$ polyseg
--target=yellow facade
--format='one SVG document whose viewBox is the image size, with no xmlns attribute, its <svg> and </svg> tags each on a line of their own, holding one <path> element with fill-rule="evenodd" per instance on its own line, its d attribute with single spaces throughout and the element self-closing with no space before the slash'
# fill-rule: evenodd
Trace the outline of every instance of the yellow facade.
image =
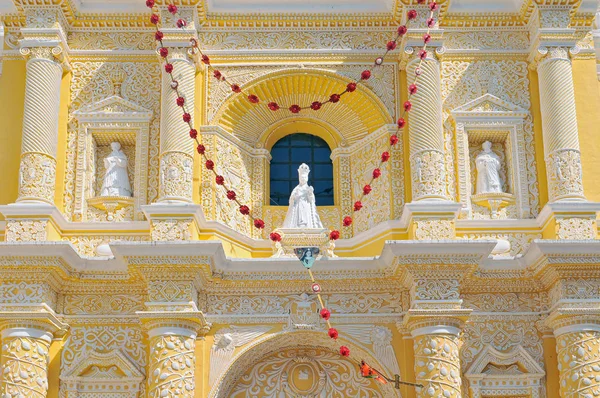
<svg viewBox="0 0 600 398">
<path fill-rule="evenodd" d="M 417 60 L 429 8 L 411 0 L 369 2 L 328 0 L 308 6 L 301 1 L 177 1 L 179 16 L 170 16 L 165 3 L 155 4 L 174 71 L 207 157 L 265 228 L 257 230 L 216 183 L 190 137 L 159 55 L 145 2 L 16 1 L 0 6 L 0 343 L 0 397 L 52 398 L 361 397 L 586 398 L 600 395 L 600 248 L 597 217 L 600 206 L 600 80 L 598 9 L 594 1 L 440 1 L 427 58 Z M 321 137 L 331 150 L 333 206 L 317 206 L 325 231 L 282 231 L 287 208 L 271 202 L 270 164 L 274 145 L 295 132 Z M 331 341 L 308 275 L 290 250 L 303 246 L 320 246 L 323 255 L 312 268 L 340 339 Z M 131 195 L 104 194 L 105 163 L 116 141 L 126 158 Z M 500 192 L 480 192 L 476 158 L 487 140 L 499 161 Z M 334 104 L 293 114 L 286 107 L 326 100 L 371 67 L 374 75 Z M 372 67 L 413 7 L 420 15 L 380 66 Z M 392 153 L 359 212 L 352 211 L 384 150 Z M 363 360 L 391 378 L 423 386 L 386 384 L 361 377 L 357 364 Z M 418 66 L 420 72 L 407 127 L 398 133 L 396 123 Z M 212 71 L 188 50 L 190 36 L 211 59 Z M 212 77 L 215 68 L 244 89 L 244 94 L 234 94 L 226 83 Z M 268 239 L 274 229 L 284 235 L 280 247 Z M 342 239 L 329 243 L 325 234 L 339 229 Z M 339 345 L 350 346 L 351 358 L 339 356 Z M 274 113 L 265 105 L 274 100 L 284 108 Z M 255 92 L 262 100 L 257 106 L 245 98 Z M 183 30 L 174 27 L 178 17 L 189 21 Z M 400 143 L 390 148 L 389 137 L 397 132 Z M 341 224 L 347 214 L 355 219 L 349 228 Z"/>
</svg>

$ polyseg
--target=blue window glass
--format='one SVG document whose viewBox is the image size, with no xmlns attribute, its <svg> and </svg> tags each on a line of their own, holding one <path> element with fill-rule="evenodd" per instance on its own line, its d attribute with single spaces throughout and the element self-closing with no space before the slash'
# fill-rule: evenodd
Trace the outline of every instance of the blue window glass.
<svg viewBox="0 0 600 398">
<path fill-rule="evenodd" d="M 331 159 L 331 150 L 325 141 L 319 137 L 303 133 L 296 133 L 287 136 L 276 142 L 271 151 L 272 160 L 270 166 L 270 205 L 281 206 L 288 206 L 290 193 L 298 183 L 298 168 L 301 163 L 306 163 L 310 168 L 309 183 L 314 189 L 317 205 L 321 206 L 334 205 L 333 165 Z"/>
</svg>

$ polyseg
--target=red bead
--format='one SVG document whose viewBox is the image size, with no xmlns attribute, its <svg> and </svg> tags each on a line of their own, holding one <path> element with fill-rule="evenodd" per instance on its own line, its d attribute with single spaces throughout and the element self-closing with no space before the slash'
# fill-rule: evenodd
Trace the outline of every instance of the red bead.
<svg viewBox="0 0 600 398">
<path fill-rule="evenodd" d="M 172 73 L 174 66 L 173 68 L 173 64 L 167 63 L 166 63 L 164 67 L 165 71 L 170 74 L 171 73 Z"/>
<path fill-rule="evenodd" d="M 241 205 L 243 206 L 240 206 L 239 210 L 242 215 L 249 215 L 250 211 L 249 207 L 245 205 Z"/>
<path fill-rule="evenodd" d="M 346 90 L 348 92 L 354 92 L 356 90 L 357 86 L 357 84 L 353 82 L 349 83 L 348 84 Z"/>
<path fill-rule="evenodd" d="M 155 34 L 155 40 L 160 41 L 162 40 L 164 36 L 163 32 L 159 31 L 156 31 Z"/>
<path fill-rule="evenodd" d="M 330 102 L 335 103 L 339 102 L 340 98 L 340 95 L 338 94 L 332 94 L 330 97 Z"/>
<path fill-rule="evenodd" d="M 214 76 L 217 80 L 221 80 L 223 77 L 220 71 L 218 70 L 214 70 L 213 74 Z"/>
<path fill-rule="evenodd" d="M 336 230 L 334 230 L 330 232 L 329 236 L 330 240 L 332 240 L 334 241 L 339 239 L 340 237 L 340 232 Z"/>
<path fill-rule="evenodd" d="M 387 162 L 390 158 L 391 157 L 389 152 L 385 151 L 387 152 L 383 152 L 381 157 L 382 161 L 383 162 Z"/>
<path fill-rule="evenodd" d="M 351 217 L 349 216 L 345 216 L 347 217 L 344 217 L 343 221 L 343 225 L 347 227 L 351 225 L 353 221 Z"/>
<path fill-rule="evenodd" d="M 324 308 L 320 311 L 320 314 L 321 318 L 325 320 L 329 320 L 331 315 L 330 311 Z"/>
<path fill-rule="evenodd" d="M 162 46 L 159 50 L 159 53 L 161 57 L 165 58 L 167 57 L 169 52 L 167 48 L 163 47 Z"/>
<path fill-rule="evenodd" d="M 374 179 L 376 179 L 380 177 L 382 173 L 380 169 L 379 168 L 375 168 L 377 169 L 374 169 L 372 174 Z"/>
<path fill-rule="evenodd" d="M 266 106 L 272 111 L 276 111 L 280 109 L 279 105 L 275 102 L 271 102 Z"/>
<path fill-rule="evenodd" d="M 205 64 L 209 65 L 210 63 L 210 58 L 207 56 L 203 54 L 201 58 L 202 62 Z"/>
<path fill-rule="evenodd" d="M 416 10 L 413 9 L 408 11 L 407 16 L 409 20 L 413 20 L 417 18 L 418 14 Z"/>
<path fill-rule="evenodd" d="M 311 109 L 316 111 L 320 109 L 322 105 L 322 103 L 318 101 L 316 101 L 311 104 Z"/>
<path fill-rule="evenodd" d="M 205 163 L 206 168 L 210 170 L 213 170 L 214 168 L 214 162 L 211 160 L 207 160 Z"/>
<path fill-rule="evenodd" d="M 425 0 L 417 0 L 417 3 L 419 4 L 423 4 L 427 1 Z"/>
<path fill-rule="evenodd" d="M 189 123 L 191 120 L 191 115 L 188 113 L 184 113 L 182 118 L 184 122 Z"/>
<path fill-rule="evenodd" d="M 291 112 L 295 114 L 299 113 L 301 111 L 301 107 L 298 105 L 291 105 L 289 109 L 290 111 Z"/>
<path fill-rule="evenodd" d="M 350 355 L 350 350 L 349 348 L 345 346 L 341 346 L 340 349 L 340 355 L 344 357 L 349 357 Z"/>
<path fill-rule="evenodd" d="M 168 6 L 168 10 L 172 15 L 176 14 L 178 10 L 176 5 L 172 4 L 169 4 Z"/>
<path fill-rule="evenodd" d="M 438 8 L 438 4 L 434 1 L 432 1 L 429 5 L 430 10 L 433 11 L 437 10 Z"/>
<path fill-rule="evenodd" d="M 409 112 L 410 111 L 412 107 L 412 103 L 410 101 L 406 101 L 403 106 L 405 111 Z"/>
<path fill-rule="evenodd" d="M 217 185 L 224 185 L 224 177 L 220 175 L 218 175 L 215 177 L 215 181 Z"/>
<path fill-rule="evenodd" d="M 176 24 L 178 28 L 182 28 L 186 26 L 187 24 L 187 22 L 183 19 L 178 19 L 176 23 Z"/>
<path fill-rule="evenodd" d="M 429 28 L 433 28 L 435 25 L 435 19 L 433 18 L 428 18 L 426 21 L 426 23 Z"/>
<path fill-rule="evenodd" d="M 368 80 L 371 76 L 371 72 L 368 70 L 364 70 L 361 74 L 361 79 L 364 80 Z"/>
<path fill-rule="evenodd" d="M 266 226 L 265 225 L 264 221 L 260 219 L 256 219 L 255 221 L 254 219 L 254 226 L 258 229 L 262 229 Z"/>
<path fill-rule="evenodd" d="M 190 129 L 189 134 L 190 138 L 195 139 L 197 138 L 198 133 L 196 129 Z"/>
<path fill-rule="evenodd" d="M 405 25 L 401 25 L 400 27 L 399 25 L 397 32 L 399 36 L 402 36 L 406 34 L 408 29 L 407 28 Z"/>
<path fill-rule="evenodd" d="M 259 103 L 260 100 L 259 99 L 256 95 L 252 94 L 251 93 L 248 97 L 249 102 L 255 104 Z"/>
<path fill-rule="evenodd" d="M 178 97 L 176 100 L 177 105 L 181 107 L 183 107 L 184 103 L 185 103 L 185 99 L 182 97 Z"/>
<path fill-rule="evenodd" d="M 206 149 L 204 145 L 200 144 L 197 147 L 197 152 L 202 155 L 205 154 Z"/>
<path fill-rule="evenodd" d="M 389 41 L 386 47 L 388 51 L 392 51 L 397 48 L 397 43 L 394 41 Z"/>
<path fill-rule="evenodd" d="M 358 201 L 356 202 L 355 202 L 354 206 L 354 210 L 355 212 L 361 210 L 363 206 L 361 202 L 362 201 Z"/>
<path fill-rule="evenodd" d="M 279 242 L 283 239 L 282 238 L 280 234 L 276 232 L 271 232 L 269 236 L 271 241 L 275 242 Z"/>
<path fill-rule="evenodd" d="M 158 23 L 160 19 L 158 15 L 156 14 L 152 14 L 150 18 L 150 22 L 155 25 L 158 24 Z"/>
<path fill-rule="evenodd" d="M 417 93 L 418 89 L 417 85 L 415 84 L 411 84 L 408 89 L 410 94 L 413 95 Z"/>
<path fill-rule="evenodd" d="M 328 331 L 328 333 L 329 337 L 335 340 L 338 338 L 338 331 L 334 328 L 330 328 Z"/>
<path fill-rule="evenodd" d="M 236 93 L 240 93 L 242 91 L 239 85 L 235 84 L 232 84 L 231 87 L 232 91 Z"/>
<path fill-rule="evenodd" d="M 368 195 L 372 190 L 371 186 L 367 184 L 363 188 L 363 193 L 364 195 Z"/>
<path fill-rule="evenodd" d="M 399 118 L 397 122 L 398 127 L 401 129 L 405 127 L 406 123 L 405 119 L 403 118 Z"/>
<path fill-rule="evenodd" d="M 235 191 L 230 190 L 228 191 L 227 191 L 226 195 L 229 200 L 235 200 L 237 195 Z"/>
<path fill-rule="evenodd" d="M 317 283 L 313 283 L 311 286 L 312 291 L 315 293 L 320 293 L 321 291 L 321 286 Z"/>
<path fill-rule="evenodd" d="M 423 40 L 425 44 L 429 43 L 431 40 L 431 35 L 426 33 L 426 34 L 423 35 Z"/>
<path fill-rule="evenodd" d="M 420 59 L 424 59 L 427 58 L 428 53 L 426 52 L 428 51 L 421 49 L 418 53 L 418 55 Z"/>
<path fill-rule="evenodd" d="M 399 140 L 398 136 L 394 134 L 390 138 L 390 145 L 395 146 L 399 141 Z"/>
<path fill-rule="evenodd" d="M 146 0 L 146 6 L 149 8 L 153 8 L 154 4 L 155 6 L 155 1 L 153 0 Z"/>
</svg>

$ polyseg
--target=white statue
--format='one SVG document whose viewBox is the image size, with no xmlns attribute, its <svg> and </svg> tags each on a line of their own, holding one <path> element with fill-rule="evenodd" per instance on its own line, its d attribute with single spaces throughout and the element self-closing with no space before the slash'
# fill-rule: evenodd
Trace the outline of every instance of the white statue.
<svg viewBox="0 0 600 398">
<path fill-rule="evenodd" d="M 491 149 L 493 143 L 487 141 L 482 144 L 483 150 L 477 156 L 475 161 L 478 174 L 477 177 L 476 194 L 485 193 L 491 193 L 502 192 L 502 188 L 500 178 L 500 171 L 501 165 L 500 158 Z"/>
<path fill-rule="evenodd" d="M 130 185 L 128 173 L 127 169 L 128 163 L 127 157 L 121 149 L 120 143 L 116 142 L 112 142 L 111 145 L 112 151 L 104 160 L 106 172 L 101 192 L 101 196 L 119 196 L 132 197 L 132 190 Z"/>
<path fill-rule="evenodd" d="M 310 171 L 309 167 L 304 163 L 298 168 L 299 178 L 299 184 L 293 190 L 290 196 L 289 203 L 289 208 L 285 219 L 283 228 L 304 228 L 308 229 L 313 228 L 323 228 L 320 218 L 317 212 L 315 200 L 314 189 L 307 184 Z"/>
</svg>

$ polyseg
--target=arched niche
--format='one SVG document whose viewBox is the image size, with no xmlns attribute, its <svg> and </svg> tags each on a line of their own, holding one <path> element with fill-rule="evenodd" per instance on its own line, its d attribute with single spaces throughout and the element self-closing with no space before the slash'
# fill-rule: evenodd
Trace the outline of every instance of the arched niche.
<svg viewBox="0 0 600 398">
<path fill-rule="evenodd" d="M 264 372 L 273 364 L 282 369 L 272 371 L 270 384 L 276 383 L 275 388 L 283 389 L 281 396 L 293 396 L 342 397 L 347 395 L 332 394 L 327 383 L 341 384 L 346 377 L 351 388 L 362 387 L 366 397 L 401 397 L 401 393 L 389 384 L 383 385 L 370 379 L 362 379 L 358 372 L 358 360 L 364 360 L 377 369 L 390 374 L 388 369 L 364 349 L 340 337 L 335 344 L 324 332 L 300 331 L 277 333 L 258 340 L 242 349 L 235 357 L 226 370 L 218 379 L 209 394 L 210 398 L 246 397 L 237 393 L 245 388 L 261 389 L 261 385 L 247 386 L 255 382 L 252 375 L 258 372 Z M 322 374 L 324 363 L 335 363 L 339 371 L 345 373 L 340 379 L 334 374 L 328 373 Z M 351 347 L 352 359 L 341 357 L 336 350 L 341 344 Z M 308 374 L 309 379 L 300 379 L 300 373 Z M 251 396 L 261 396 L 253 389 Z M 286 384 L 290 392 L 285 393 Z"/>
<path fill-rule="evenodd" d="M 257 145 L 266 132 L 279 123 L 307 118 L 332 127 L 342 133 L 342 139 L 349 146 L 386 124 L 394 122 L 384 104 L 376 94 L 360 83 L 355 92 L 345 94 L 338 104 L 325 104 L 318 112 L 307 108 L 298 114 L 293 114 L 286 109 L 271 111 L 266 105 L 266 100 L 272 100 L 285 107 L 295 104 L 306 106 L 317 100 L 324 101 L 332 94 L 343 92 L 351 80 L 330 71 L 304 68 L 306 69 L 289 69 L 268 74 L 248 83 L 244 87 L 247 93 L 255 93 L 262 101 L 259 105 L 250 103 L 244 94 L 229 96 L 220 106 L 211 121 L 212 125 L 219 126 L 251 146 Z"/>
</svg>

